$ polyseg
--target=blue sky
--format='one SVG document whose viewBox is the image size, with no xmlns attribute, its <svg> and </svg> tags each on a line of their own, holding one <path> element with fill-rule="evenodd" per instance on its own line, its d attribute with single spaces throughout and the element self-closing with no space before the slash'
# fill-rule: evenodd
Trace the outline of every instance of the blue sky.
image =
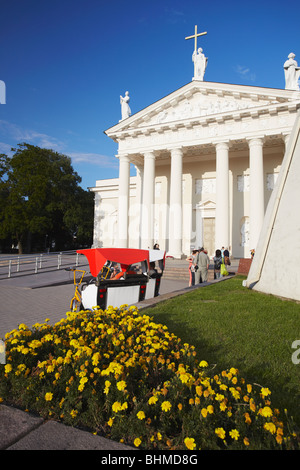
<svg viewBox="0 0 300 470">
<path fill-rule="evenodd" d="M 196 23 L 199 31 L 208 31 L 198 42 L 209 60 L 204 79 L 209 82 L 230 83 L 284 89 L 283 64 L 290 52 L 294 52 L 300 66 L 300 3 L 290 0 L 282 1 L 254 0 L 250 2 L 233 1 L 175 0 L 112 0 L 1 0 L 0 59 L 0 79 L 6 84 L 6 104 L 0 105 L 0 152 L 10 154 L 10 149 L 22 142 L 52 149 L 71 157 L 73 166 L 82 178 L 82 188 L 93 187 L 98 179 L 118 177 L 117 145 L 103 133 L 121 119 L 119 96 L 129 90 L 131 110 L 133 114 L 191 81 L 193 74 L 192 54 L 194 46 L 193 40 L 186 41 L 185 37 L 193 34 Z"/>
</svg>

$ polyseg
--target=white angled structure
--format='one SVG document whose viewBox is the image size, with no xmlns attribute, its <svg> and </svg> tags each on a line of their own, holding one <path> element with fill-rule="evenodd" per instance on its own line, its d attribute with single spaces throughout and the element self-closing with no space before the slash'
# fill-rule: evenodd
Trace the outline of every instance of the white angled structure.
<svg viewBox="0 0 300 470">
<path fill-rule="evenodd" d="M 194 78 L 191 82 L 106 130 L 106 135 L 118 143 L 119 179 L 99 180 L 91 190 L 95 192 L 95 216 L 94 247 L 113 246 L 143 248 L 152 248 L 155 242 L 170 255 L 178 258 L 189 253 L 193 247 L 204 246 L 211 257 L 217 248 L 228 247 L 234 257 L 249 257 L 251 249 L 256 248 L 266 208 L 282 164 L 286 143 L 294 124 L 297 112 L 300 107 L 300 93 L 296 90 L 265 88 L 203 81 Z M 130 169 L 133 165 L 136 169 L 136 176 L 130 177 Z"/>
<path fill-rule="evenodd" d="M 299 112 L 292 132 L 288 142 L 286 151 L 276 186 L 273 192 L 268 205 L 254 258 L 252 262 L 246 283 L 248 287 L 262 292 L 300 301 L 300 274 L 298 266 L 298 261 L 300 257 L 300 213 L 298 209 L 298 202 L 300 198 L 300 187 L 299 183 L 300 167 L 300 112 Z"/>
</svg>

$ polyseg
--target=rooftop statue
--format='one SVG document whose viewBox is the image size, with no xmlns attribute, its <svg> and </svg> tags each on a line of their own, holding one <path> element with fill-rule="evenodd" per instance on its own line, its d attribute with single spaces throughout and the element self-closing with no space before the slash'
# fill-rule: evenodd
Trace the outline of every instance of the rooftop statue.
<svg viewBox="0 0 300 470">
<path fill-rule="evenodd" d="M 202 47 L 197 50 L 197 38 L 199 37 L 207 34 L 207 32 L 199 33 L 197 33 L 197 25 L 195 25 L 195 31 L 194 35 L 189 36 L 184 39 L 194 39 L 194 51 L 192 56 L 192 60 L 194 63 L 194 75 L 193 80 L 199 80 L 203 81 L 204 75 L 206 69 L 208 58 L 207 59 L 203 53 Z"/>
<path fill-rule="evenodd" d="M 198 52 L 194 51 L 192 57 L 192 59 L 194 63 L 194 75 L 193 80 L 199 80 L 203 81 L 205 71 L 207 64 L 208 59 L 203 53 L 203 52 L 202 48 L 198 48 Z"/>
<path fill-rule="evenodd" d="M 128 103 L 129 103 L 130 99 L 128 90 L 127 92 L 126 90 L 125 95 L 123 98 L 120 94 L 120 99 L 122 120 L 127 118 L 130 117 L 131 113 L 131 110 Z"/>
<path fill-rule="evenodd" d="M 288 60 L 286 60 L 283 66 L 284 67 L 285 79 L 286 84 L 285 85 L 285 89 L 299 91 L 299 82 L 298 82 L 300 75 L 300 67 L 298 67 L 297 61 L 293 58 L 295 58 L 295 54 L 291 52 L 288 56 Z"/>
</svg>

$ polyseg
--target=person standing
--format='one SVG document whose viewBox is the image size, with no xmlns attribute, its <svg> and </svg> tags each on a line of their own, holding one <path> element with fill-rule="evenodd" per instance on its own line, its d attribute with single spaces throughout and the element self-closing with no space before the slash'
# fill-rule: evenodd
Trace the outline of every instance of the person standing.
<svg viewBox="0 0 300 470">
<path fill-rule="evenodd" d="M 215 253 L 214 262 L 214 277 L 215 279 L 219 279 L 220 277 L 220 270 L 222 262 L 222 257 L 221 250 L 217 249 Z"/>
<path fill-rule="evenodd" d="M 194 286 L 195 284 L 195 265 L 193 264 L 195 256 L 197 255 L 197 250 L 193 250 L 192 253 L 187 259 L 189 262 L 189 287 Z"/>
<path fill-rule="evenodd" d="M 198 255 L 198 260 L 199 282 L 207 282 L 208 278 L 208 270 L 210 262 L 209 258 L 203 247 L 201 247 L 201 248 Z"/>
</svg>

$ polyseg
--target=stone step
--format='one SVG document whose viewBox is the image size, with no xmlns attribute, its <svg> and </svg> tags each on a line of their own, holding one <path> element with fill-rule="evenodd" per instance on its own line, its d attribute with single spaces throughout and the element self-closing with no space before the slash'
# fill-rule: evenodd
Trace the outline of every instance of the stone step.
<svg viewBox="0 0 300 470">
<path fill-rule="evenodd" d="M 188 267 L 184 268 L 172 267 L 166 267 L 163 276 L 166 279 L 184 279 L 189 280 L 189 272 Z M 214 273 L 212 269 L 209 269 L 208 274 L 208 281 L 213 280 L 214 276 Z"/>
</svg>

